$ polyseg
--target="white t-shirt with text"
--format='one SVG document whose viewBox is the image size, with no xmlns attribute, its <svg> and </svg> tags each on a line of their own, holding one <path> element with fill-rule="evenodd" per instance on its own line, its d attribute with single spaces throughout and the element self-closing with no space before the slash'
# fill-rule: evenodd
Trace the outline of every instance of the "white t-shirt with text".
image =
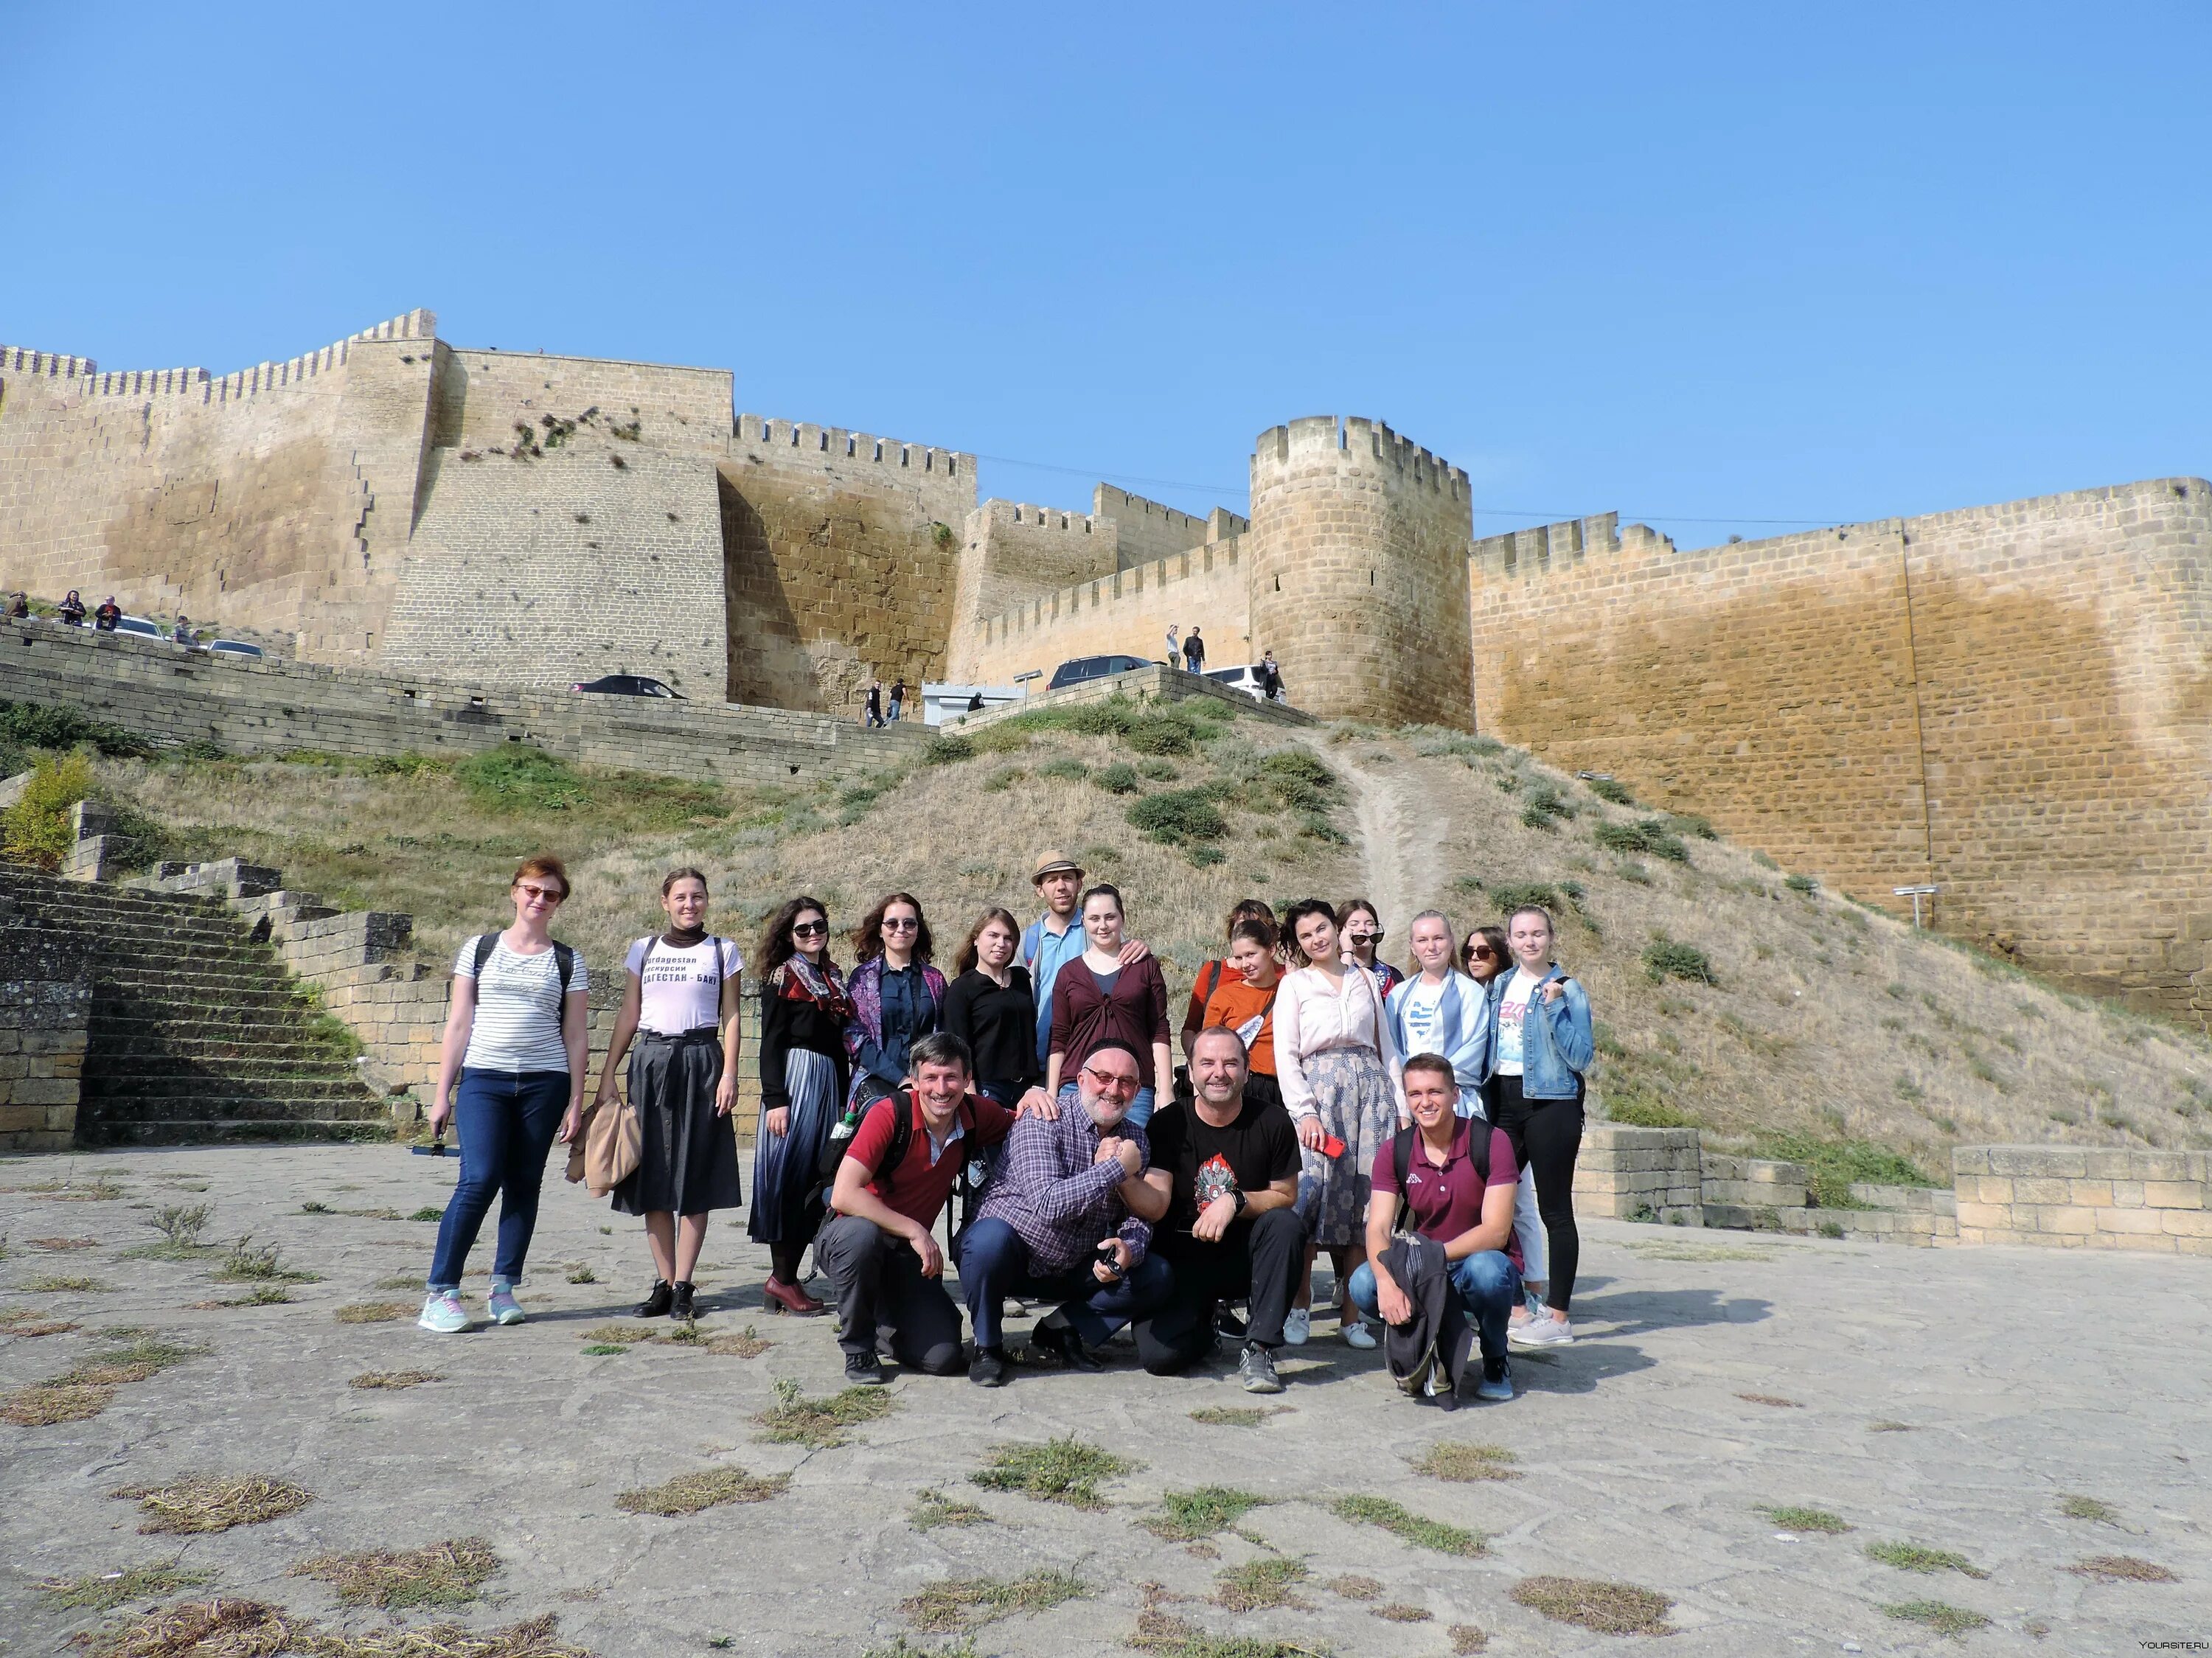
<svg viewBox="0 0 2212 1658">
<path fill-rule="evenodd" d="M 1504 988 L 1498 1011 L 1498 1074 L 1514 1076 L 1523 1075 L 1523 1020 L 1531 999 L 1535 995 L 1542 976 L 1516 967 Z"/>
<path fill-rule="evenodd" d="M 663 940 L 642 938 L 632 943 L 625 960 L 627 972 L 640 977 L 641 987 L 640 1030 L 669 1035 L 720 1024 L 720 983 L 738 981 L 744 963 L 734 941 L 710 938 L 688 949 L 673 949 Z M 718 944 L 721 957 L 719 980 L 713 954 Z"/>
</svg>

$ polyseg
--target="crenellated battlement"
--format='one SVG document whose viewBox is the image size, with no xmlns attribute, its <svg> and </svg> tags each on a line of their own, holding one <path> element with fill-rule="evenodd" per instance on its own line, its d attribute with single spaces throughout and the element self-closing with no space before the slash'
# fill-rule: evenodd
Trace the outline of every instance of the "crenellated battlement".
<svg viewBox="0 0 2212 1658">
<path fill-rule="evenodd" d="M 1148 593 L 1156 595 L 1182 584 L 1198 582 L 1217 586 L 1224 576 L 1241 579 L 1243 562 L 1241 545 L 1233 540 L 1192 548 L 1188 551 L 1092 577 L 1024 600 L 994 615 L 985 616 L 972 624 L 983 646 L 1004 643 L 1009 637 L 1123 600 L 1133 601 Z M 1129 648 L 1136 648 L 1139 630 L 1133 629 Z M 1149 647 L 1148 629 L 1142 641 Z M 1054 514 L 1079 519 L 1080 515 Z"/>
<path fill-rule="evenodd" d="M 45 352 L 21 347 L 0 346 L 0 372 L 58 379 L 74 379 L 95 374 L 97 366 L 93 359 L 70 355 Z"/>
<path fill-rule="evenodd" d="M 994 523 L 1020 525 L 1030 530 L 1085 535 L 1103 532 L 1109 526 L 1110 519 L 1056 508 L 994 498 L 982 501 L 974 512 Z"/>
<path fill-rule="evenodd" d="M 76 382 L 70 389 L 84 397 L 171 397 L 221 404 L 270 390 L 298 386 L 343 365 L 352 346 L 362 342 L 434 338 L 435 314 L 418 308 L 360 331 L 327 346 L 280 361 L 265 361 L 216 380 L 202 367 L 100 372 L 92 359 L 0 346 L 0 369 Z"/>
<path fill-rule="evenodd" d="M 1554 560 L 1564 562 L 1581 560 L 1591 552 L 1618 553 L 1624 548 L 1624 533 L 1619 526 L 1619 513 L 1609 513 L 1503 532 L 1471 541 L 1468 557 L 1482 576 L 1527 575 L 1548 568 Z M 1625 534 L 1627 541 L 1642 547 L 1648 539 L 1666 540 L 1643 525 L 1632 525 Z"/>
<path fill-rule="evenodd" d="M 953 477 L 974 477 L 975 457 L 969 454 L 851 430 L 740 413 L 736 417 L 732 433 L 737 442 L 759 445 L 769 459 L 839 459 Z"/>
<path fill-rule="evenodd" d="M 1269 429 L 1258 438 L 1251 460 L 1254 494 L 1272 482 L 1325 464 L 1336 471 L 1370 465 L 1395 474 L 1399 483 L 1431 489 L 1455 501 L 1467 499 L 1466 472 L 1395 432 L 1384 422 L 1362 417 L 1304 416 Z"/>
</svg>

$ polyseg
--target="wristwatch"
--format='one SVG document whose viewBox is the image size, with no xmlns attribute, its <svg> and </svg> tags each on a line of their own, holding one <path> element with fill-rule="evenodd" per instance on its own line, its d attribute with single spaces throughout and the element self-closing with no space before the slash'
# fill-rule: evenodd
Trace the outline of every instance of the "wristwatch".
<svg viewBox="0 0 2212 1658">
<path fill-rule="evenodd" d="M 1240 1216 L 1243 1213 L 1249 1204 L 1249 1195 L 1241 1188 L 1234 1188 L 1232 1193 L 1236 1204 L 1236 1213 Z"/>
</svg>

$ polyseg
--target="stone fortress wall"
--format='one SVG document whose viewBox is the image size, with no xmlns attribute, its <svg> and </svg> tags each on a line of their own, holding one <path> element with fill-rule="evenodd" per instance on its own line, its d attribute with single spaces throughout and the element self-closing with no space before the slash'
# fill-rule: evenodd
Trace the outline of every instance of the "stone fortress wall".
<svg viewBox="0 0 2212 1658">
<path fill-rule="evenodd" d="M 1214 667 L 1275 653 L 1297 706 L 1318 715 L 1487 728 L 1569 768 L 1615 774 L 1654 803 L 1704 813 L 1741 841 L 1873 902 L 1905 884 L 1936 884 L 1936 923 L 2083 986 L 2212 1022 L 2212 899 L 2205 876 L 2212 763 L 2212 487 L 2171 479 L 1680 553 L 1649 529 L 1595 517 L 1474 542 L 1465 474 L 1375 421 L 1313 416 L 1263 432 L 1250 459 L 1252 516 L 1189 514 L 1102 483 L 1088 512 L 977 498 L 974 456 L 834 427 L 736 414 L 727 372 L 452 348 L 419 310 L 306 355 L 215 379 L 201 369 L 103 374 L 85 358 L 0 349 L 0 582 L 295 632 L 306 660 L 523 693 L 623 669 L 658 674 L 696 700 L 851 717 L 866 678 L 1003 683 L 1091 653 L 1164 654 L 1166 626 L 1200 627 Z"/>
<path fill-rule="evenodd" d="M 1937 924 L 2069 982 L 2201 1020 L 2212 1011 L 2212 485 L 2179 477 L 1682 552 L 1648 529 L 1594 518 L 1484 540 L 1473 557 L 1476 702 L 1486 728 L 1565 768 L 1613 773 L 1649 802 L 1704 813 L 1732 835 L 1860 898 L 1910 914 L 1894 887 L 1933 884 Z"/>
</svg>

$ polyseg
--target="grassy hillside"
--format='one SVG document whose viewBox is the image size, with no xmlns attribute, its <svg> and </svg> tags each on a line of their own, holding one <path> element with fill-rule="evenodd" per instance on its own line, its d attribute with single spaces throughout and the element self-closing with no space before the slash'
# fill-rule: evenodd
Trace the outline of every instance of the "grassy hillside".
<svg viewBox="0 0 2212 1658">
<path fill-rule="evenodd" d="M 902 887 L 921 896 L 945 958 L 986 903 L 1034 911 L 1027 872 L 1040 849 L 1064 847 L 1127 892 L 1132 929 L 1156 947 L 1179 988 L 1218 938 L 1219 918 L 1237 896 L 1369 896 L 1390 927 L 1385 953 L 1402 961 L 1409 916 L 1432 904 L 1468 926 L 1534 896 L 1561 913 L 1560 959 L 1589 987 L 1599 1023 L 1601 1108 L 1625 1121 L 1694 1124 L 1781 1154 L 1814 1155 L 1838 1181 L 1942 1171 L 1952 1142 L 2046 1141 L 2212 1145 L 2212 1049 L 2199 1035 L 2057 991 L 2025 974 L 1821 890 L 1680 819 L 1607 798 L 1493 741 L 1424 728 L 1391 732 L 1351 726 L 1300 735 L 1204 704 L 1160 710 L 1111 705 L 1030 714 L 939 743 L 927 765 L 844 790 L 747 792 L 570 768 L 532 751 L 505 750 L 464 762 L 245 761 L 106 754 L 94 758 L 99 788 L 149 822 L 166 856 L 246 855 L 339 904 L 412 912 L 425 957 L 445 960 L 462 936 L 501 917 L 503 882 L 519 855 L 547 846 L 569 859 L 579 886 L 559 930 L 599 963 L 653 922 L 659 874 L 674 862 L 697 862 L 713 878 L 718 925 L 746 938 L 783 896 L 811 890 L 845 927 L 880 893 Z"/>
</svg>

